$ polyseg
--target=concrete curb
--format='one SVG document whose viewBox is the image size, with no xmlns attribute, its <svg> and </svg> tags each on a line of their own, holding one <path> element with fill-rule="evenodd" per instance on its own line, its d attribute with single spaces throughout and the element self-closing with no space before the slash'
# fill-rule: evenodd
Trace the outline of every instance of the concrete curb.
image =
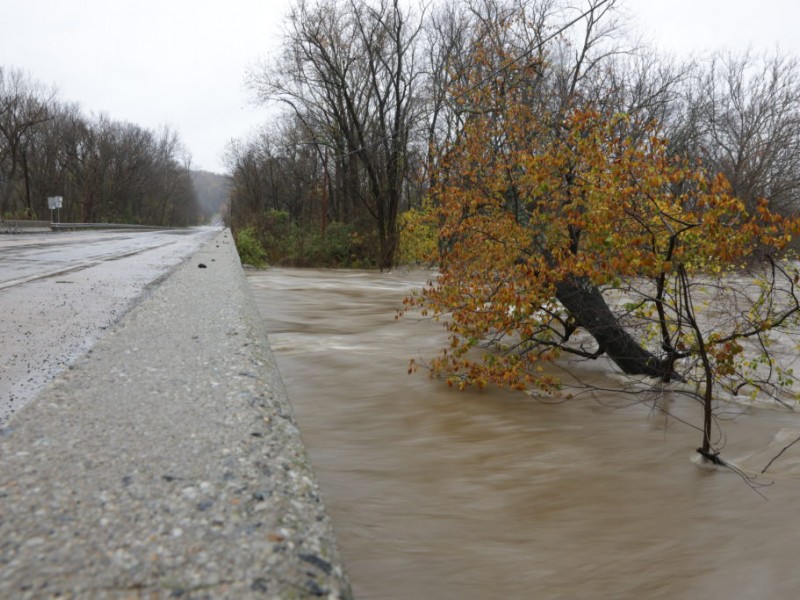
<svg viewBox="0 0 800 600">
<path fill-rule="evenodd" d="M 352 594 L 300 435 L 229 232 L 223 232 L 194 255 L 70 370 L 23 410 L 0 437 L 0 598 L 351 598 Z"/>
</svg>

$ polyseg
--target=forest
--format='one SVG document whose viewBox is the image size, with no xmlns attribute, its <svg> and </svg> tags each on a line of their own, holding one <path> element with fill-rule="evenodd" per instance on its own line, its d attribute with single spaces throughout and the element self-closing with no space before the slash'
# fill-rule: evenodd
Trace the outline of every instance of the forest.
<svg viewBox="0 0 800 600">
<path fill-rule="evenodd" d="M 0 66 L 0 217 L 7 219 L 51 220 L 47 197 L 60 196 L 64 199 L 59 218 L 62 222 L 85 223 L 124 223 L 163 226 L 181 226 L 197 224 L 207 217 L 198 203 L 190 175 L 190 160 L 177 132 L 165 127 L 159 131 L 152 131 L 131 123 L 116 121 L 103 114 L 87 116 L 77 104 L 62 101 L 54 90 L 37 81 L 33 76 L 13 68 Z"/>
<path fill-rule="evenodd" d="M 725 177 L 736 196 L 752 209 L 762 197 L 779 213 L 793 212 L 800 179 L 800 84 L 797 58 L 779 51 L 713 54 L 684 60 L 661 54 L 636 38 L 635 23 L 626 20 L 624 0 L 585 1 L 455 0 L 416 6 L 401 0 L 338 0 L 334 2 L 297 1 L 288 15 L 280 52 L 249 72 L 247 79 L 253 95 L 267 106 L 282 107 L 280 114 L 248 138 L 231 142 L 226 157 L 232 176 L 231 225 L 260 243 L 269 262 L 390 267 L 398 262 L 426 260 L 419 250 L 431 247 L 431 228 L 421 226 L 421 214 L 433 206 L 435 185 L 446 171 L 446 156 L 476 113 L 470 96 L 477 92 L 507 94 L 527 86 L 542 118 L 556 120 L 568 110 L 589 109 L 608 115 L 625 115 L 632 130 L 652 125 L 668 142 L 668 154 L 689 160 Z"/>
<path fill-rule="evenodd" d="M 249 139 L 234 141 L 227 150 L 232 177 L 230 221 L 250 262 L 391 268 L 401 262 L 437 265 L 431 283 L 406 300 L 407 310 L 442 321 L 451 341 L 438 357 L 421 365 L 458 387 L 495 385 L 547 394 L 586 389 L 571 361 L 604 361 L 630 378 L 630 387 L 620 393 L 659 393 L 667 388 L 698 401 L 702 409 L 700 454 L 716 463 L 725 438 L 715 420 L 720 401 L 740 396 L 794 406 L 800 275 L 793 257 L 800 224 L 800 78 L 797 58 L 779 51 L 711 54 L 683 60 L 661 54 L 636 38 L 621 0 L 460 0 L 413 7 L 399 0 L 297 1 L 288 16 L 280 54 L 249 73 L 249 86 L 262 102 L 283 107 L 282 115 Z"/>
</svg>

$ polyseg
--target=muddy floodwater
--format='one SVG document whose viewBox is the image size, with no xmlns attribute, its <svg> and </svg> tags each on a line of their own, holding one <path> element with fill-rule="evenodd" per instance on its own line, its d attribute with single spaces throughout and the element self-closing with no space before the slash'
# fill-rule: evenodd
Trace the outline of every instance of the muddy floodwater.
<svg viewBox="0 0 800 600">
<path fill-rule="evenodd" d="M 425 282 L 426 273 L 274 269 L 251 272 L 249 279 L 322 488 L 357 599 L 403 599 L 797 599 L 800 592 L 800 443 L 785 452 L 758 481 L 773 483 L 756 493 L 733 472 L 705 470 L 692 461 L 701 433 L 653 408 L 653 399 L 606 392 L 558 403 L 498 390 L 458 392 L 422 372 L 406 375 L 409 358 L 432 357 L 445 339 L 439 324 L 410 315 L 396 322 L 394 312 L 410 289 Z M 752 474 L 800 434 L 800 415 L 786 411 L 733 408 L 724 412 L 725 456 Z M 667 406 L 679 419 L 699 424 L 699 410 L 686 399 L 676 399 Z M 594 365 L 581 364 L 581 377 L 608 387 L 619 381 Z"/>
</svg>

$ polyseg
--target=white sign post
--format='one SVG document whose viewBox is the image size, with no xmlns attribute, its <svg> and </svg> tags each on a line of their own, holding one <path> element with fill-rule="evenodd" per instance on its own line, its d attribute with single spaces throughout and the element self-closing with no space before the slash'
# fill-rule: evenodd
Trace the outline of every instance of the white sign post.
<svg viewBox="0 0 800 600">
<path fill-rule="evenodd" d="M 48 197 L 48 205 L 51 212 L 51 222 L 53 222 L 53 210 L 57 210 L 56 217 L 56 223 L 58 223 L 58 209 L 62 208 L 63 200 L 63 196 L 54 196 L 52 197 Z"/>
</svg>

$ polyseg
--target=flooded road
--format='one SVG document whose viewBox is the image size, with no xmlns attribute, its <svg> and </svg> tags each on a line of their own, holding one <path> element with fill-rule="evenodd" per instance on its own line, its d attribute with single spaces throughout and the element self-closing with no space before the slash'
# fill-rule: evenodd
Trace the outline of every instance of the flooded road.
<svg viewBox="0 0 800 600">
<path fill-rule="evenodd" d="M 441 325 L 409 315 L 395 322 L 394 312 L 410 289 L 425 282 L 426 273 L 273 269 L 250 272 L 249 278 L 328 506 L 357 599 L 674 599 L 678 598 L 789 599 L 800 597 L 800 516 L 800 443 L 789 450 L 758 481 L 775 482 L 762 490 L 766 500 L 730 471 L 708 471 L 692 462 L 701 433 L 656 411 L 648 400 L 610 393 L 554 404 L 522 394 L 495 390 L 458 392 L 421 372 L 408 376 L 406 370 L 410 358 L 432 357 L 445 340 Z M 721 423 L 727 440 L 723 455 L 750 472 L 757 472 L 800 432 L 800 415 L 774 410 L 751 411 Z M 699 411 L 686 400 L 674 400 L 669 409 L 682 420 L 699 423 Z M 607 385 L 615 380 L 584 365 L 582 377 Z"/>
</svg>

